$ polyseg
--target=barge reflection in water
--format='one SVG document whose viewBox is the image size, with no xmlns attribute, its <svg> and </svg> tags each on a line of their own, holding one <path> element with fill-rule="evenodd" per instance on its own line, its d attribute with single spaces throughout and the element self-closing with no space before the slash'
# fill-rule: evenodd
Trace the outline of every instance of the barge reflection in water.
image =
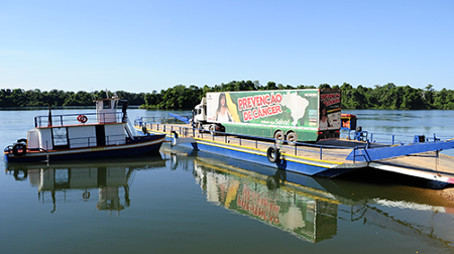
<svg viewBox="0 0 454 254">
<path fill-rule="evenodd" d="M 454 214 L 453 204 L 448 204 L 436 200 L 429 194 L 437 191 L 421 189 L 426 195 L 416 192 L 417 188 L 404 186 L 397 192 L 388 186 L 358 185 L 356 190 L 352 182 L 310 177 L 303 175 L 241 162 L 239 167 L 229 158 L 202 152 L 195 152 L 194 168 L 193 175 L 203 191 L 208 201 L 236 213 L 244 215 L 290 233 L 301 239 L 314 243 L 335 237 L 338 232 L 338 220 L 354 223 L 361 222 L 368 225 L 381 227 L 399 234 L 415 237 L 429 245 L 441 249 L 450 249 L 454 251 L 453 239 L 450 233 L 446 235 L 445 229 L 425 224 L 411 215 L 412 211 L 432 211 L 436 213 Z M 395 208 L 408 210 L 408 215 L 399 213 L 395 215 L 389 212 Z M 173 164 L 178 160 L 178 155 L 173 154 Z M 361 194 L 354 198 L 356 192 Z"/>
</svg>

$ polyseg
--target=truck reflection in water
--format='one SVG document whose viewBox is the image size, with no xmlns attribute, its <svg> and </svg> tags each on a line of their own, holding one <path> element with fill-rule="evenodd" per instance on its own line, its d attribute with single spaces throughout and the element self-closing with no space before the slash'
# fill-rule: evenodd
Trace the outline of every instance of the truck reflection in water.
<svg viewBox="0 0 454 254">
<path fill-rule="evenodd" d="M 195 163 L 194 173 L 196 180 L 206 195 L 208 201 L 215 203 L 228 209 L 251 217 L 294 234 L 299 237 L 314 243 L 333 237 L 337 232 L 337 219 L 338 201 L 321 196 L 316 196 L 317 191 L 309 188 L 307 192 L 293 190 L 285 186 L 280 186 L 282 180 L 279 175 L 267 176 L 257 174 L 253 176 L 244 175 L 240 173 L 226 170 L 220 167 L 213 166 L 200 160 L 196 160 Z"/>
<path fill-rule="evenodd" d="M 203 191 L 207 200 L 229 210 L 252 218 L 281 229 L 309 242 L 315 243 L 332 238 L 338 233 L 338 219 L 344 222 L 359 223 L 366 225 L 377 226 L 389 232 L 415 237 L 429 245 L 439 248 L 453 248 L 453 239 L 451 234 L 446 235 L 446 229 L 443 224 L 436 226 L 432 223 L 422 221 L 419 217 L 422 212 L 432 211 L 432 216 L 453 213 L 454 209 L 444 206 L 430 197 L 425 197 L 415 192 L 415 188 L 393 188 L 389 191 L 390 186 L 370 185 L 359 185 L 349 181 L 335 181 L 315 178 L 245 163 L 238 166 L 235 161 L 224 162 L 219 155 L 215 159 L 207 153 L 199 152 L 194 160 L 194 168 L 193 173 L 197 183 Z"/>
<path fill-rule="evenodd" d="M 118 216 L 120 211 L 130 206 L 129 187 L 135 171 L 152 167 L 165 166 L 165 161 L 159 156 L 154 156 L 142 161 L 140 160 L 134 161 L 122 160 L 117 162 L 95 163 L 75 163 L 47 165 L 38 165 L 8 164 L 8 171 L 12 173 L 16 180 L 22 181 L 28 178 L 31 185 L 38 188 L 38 199 L 43 203 L 49 203 L 49 193 L 52 204 L 51 214 L 55 212 L 57 208 L 57 200 L 65 202 L 78 200 L 89 201 L 98 191 L 98 200 L 96 207 L 100 210 L 105 210 L 111 212 L 116 211 Z M 79 191 L 80 195 L 73 195 Z"/>
</svg>

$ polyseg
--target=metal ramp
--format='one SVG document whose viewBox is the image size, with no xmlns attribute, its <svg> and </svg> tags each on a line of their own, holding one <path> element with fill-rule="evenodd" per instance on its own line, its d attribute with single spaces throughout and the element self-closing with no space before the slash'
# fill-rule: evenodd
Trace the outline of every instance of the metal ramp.
<svg viewBox="0 0 454 254">
<path fill-rule="evenodd" d="M 410 176 L 447 184 L 454 184 L 454 174 L 453 169 L 454 161 L 454 157 L 446 155 L 437 155 L 433 153 L 421 153 L 421 154 L 405 156 L 397 158 L 392 158 L 379 161 L 370 162 L 369 167 L 381 170 Z"/>
<path fill-rule="evenodd" d="M 434 142 L 420 143 L 416 143 L 404 145 L 391 146 L 387 147 L 369 148 L 365 147 L 361 148 L 356 148 L 347 156 L 346 160 L 358 161 L 362 161 L 373 162 L 378 161 L 384 159 L 402 156 L 421 153 L 431 151 L 439 151 L 447 149 L 454 149 L 454 140 L 450 139 L 452 140 Z"/>
</svg>

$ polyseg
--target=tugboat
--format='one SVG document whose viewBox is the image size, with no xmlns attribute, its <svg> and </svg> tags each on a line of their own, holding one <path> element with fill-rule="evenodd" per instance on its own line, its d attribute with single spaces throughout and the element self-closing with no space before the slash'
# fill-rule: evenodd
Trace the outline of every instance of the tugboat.
<svg viewBox="0 0 454 254">
<path fill-rule="evenodd" d="M 127 101 L 121 99 L 115 95 L 110 98 L 108 94 L 107 99 L 100 99 L 95 101 L 96 105 L 96 113 L 82 114 L 52 115 L 49 107 L 49 116 L 37 116 L 34 118 L 35 128 L 27 132 L 27 138 L 18 139 L 16 143 L 8 146 L 4 149 L 5 161 L 10 162 L 30 162 L 66 160 L 95 159 L 99 158 L 129 156 L 135 156 L 152 153 L 158 153 L 161 145 L 166 135 L 139 135 L 132 126 L 128 120 L 126 111 L 128 105 Z M 122 103 L 122 108 L 121 112 L 117 112 L 117 107 Z"/>
</svg>

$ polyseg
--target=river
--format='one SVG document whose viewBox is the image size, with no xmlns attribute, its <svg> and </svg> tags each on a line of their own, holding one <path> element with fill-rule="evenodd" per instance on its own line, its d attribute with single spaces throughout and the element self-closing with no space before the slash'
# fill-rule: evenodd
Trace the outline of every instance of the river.
<svg viewBox="0 0 454 254">
<path fill-rule="evenodd" d="M 437 191 L 380 180 L 365 183 L 357 179 L 322 179 L 293 174 L 287 174 L 252 164 L 217 156 L 164 146 L 159 156 L 64 163 L 15 165 L 1 163 L 4 174 L 0 175 L 0 200 L 2 215 L 0 219 L 0 249 L 2 254 L 13 253 L 280 253 L 454 253 L 454 203 L 437 198 Z M 361 126 L 376 138 L 388 138 L 395 134 L 395 142 L 421 135 L 443 137 L 453 136 L 454 111 L 410 111 L 353 110 L 345 112 L 357 115 Z M 34 115 L 47 115 L 47 110 L 5 111 L 0 111 L 0 143 L 5 146 L 26 135 L 27 130 L 32 129 Z M 168 111 L 129 110 L 129 118 L 166 116 Z M 76 110 L 55 110 L 53 114 L 80 113 Z M 176 114 L 189 114 L 183 111 Z"/>
</svg>

